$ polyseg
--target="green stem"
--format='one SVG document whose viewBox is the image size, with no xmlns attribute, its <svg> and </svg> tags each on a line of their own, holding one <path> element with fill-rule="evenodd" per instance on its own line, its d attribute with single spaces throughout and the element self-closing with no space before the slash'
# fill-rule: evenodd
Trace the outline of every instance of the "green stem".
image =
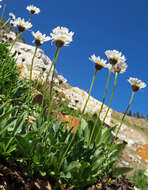
<svg viewBox="0 0 148 190">
<path fill-rule="evenodd" d="M 116 71 L 115 76 L 114 85 L 111 97 L 109 105 L 103 120 L 101 123 L 101 127 L 100 125 L 101 128 L 104 123 L 110 109 L 112 102 L 114 96 L 115 90 L 117 79 L 118 74 Z M 97 133 L 95 140 L 97 140 L 98 136 L 98 135 Z"/>
<path fill-rule="evenodd" d="M 0 28 L 1 30 L 7 23 L 8 25 L 9 20 L 10 22 L 10 17 Z"/>
<path fill-rule="evenodd" d="M 52 69 L 56 57 L 56 54 L 57 54 L 57 50 L 54 58 L 52 62 L 45 81 L 45 86 L 47 84 L 48 78 L 51 72 L 51 69 Z M 58 50 L 58 49 L 57 49 Z"/>
<path fill-rule="evenodd" d="M 22 32 L 19 32 L 16 37 L 14 41 L 13 41 L 8 53 L 9 55 L 11 51 L 17 40 L 20 36 Z"/>
<path fill-rule="evenodd" d="M 110 109 L 112 102 L 114 96 L 115 90 L 117 79 L 118 73 L 116 71 L 115 76 L 114 85 L 113 90 L 110 101 L 107 111 L 102 122 L 103 125 L 104 123 Z"/>
<path fill-rule="evenodd" d="M 125 112 L 124 113 L 123 117 L 122 118 L 118 129 L 116 134 L 114 138 L 114 141 L 116 139 L 118 135 L 124 120 L 125 116 L 126 116 L 130 106 L 134 97 L 135 92 L 133 91 L 128 105 Z"/>
<path fill-rule="evenodd" d="M 35 57 L 37 52 L 38 46 L 36 46 L 35 49 L 32 60 L 30 70 L 30 83 L 32 79 L 32 70 Z"/>
<path fill-rule="evenodd" d="M 89 100 L 92 89 L 95 79 L 97 72 L 97 70 L 96 70 L 92 80 L 91 85 L 89 91 L 88 97 L 86 101 L 83 109 L 82 114 L 84 114 L 87 104 Z"/>
<path fill-rule="evenodd" d="M 57 60 L 59 54 L 60 48 L 57 48 L 54 60 L 55 60 L 54 69 L 52 75 L 52 79 L 50 85 L 50 89 L 49 102 L 48 113 L 47 122 L 48 120 L 47 124 L 49 121 L 51 108 L 52 102 L 52 97 L 53 83 L 56 66 Z"/>
<path fill-rule="evenodd" d="M 5 10 L 6 9 L 7 1 L 8 0 L 5 0 L 5 1 L 2 12 L 1 19 L 3 19 Z"/>
<path fill-rule="evenodd" d="M 72 144 L 74 140 L 78 129 L 81 124 L 82 116 L 82 114 L 78 125 L 74 134 L 73 135 L 71 140 L 63 155 L 61 161 L 60 161 L 58 170 L 60 171 L 62 165 L 66 155 L 71 146 L 71 144 Z"/>
<path fill-rule="evenodd" d="M 106 86 L 104 95 L 103 99 L 99 113 L 98 115 L 97 113 L 97 117 L 93 127 L 91 135 L 89 140 L 88 145 L 89 146 L 92 140 L 93 135 L 98 121 L 100 117 L 101 112 L 102 112 L 105 100 L 106 96 L 109 83 L 111 74 L 111 70 L 109 70 L 109 72 Z"/>
<path fill-rule="evenodd" d="M 82 115 L 85 111 L 88 101 L 89 100 L 92 89 L 94 82 L 97 72 L 97 70 L 96 70 L 92 80 L 90 88 L 88 97 L 86 101 L 81 115 L 79 123 L 74 134 L 73 135 L 71 140 L 63 155 L 59 165 L 59 168 L 58 169 L 60 170 L 66 155 L 71 146 L 71 144 L 72 144 L 74 140 L 78 129 L 81 124 L 82 119 Z"/>
<path fill-rule="evenodd" d="M 99 118 L 103 108 L 106 96 L 109 83 L 111 74 L 111 70 L 109 70 L 109 72 L 106 86 L 104 95 L 103 99 L 100 110 L 98 115 L 98 119 Z M 97 119 L 97 121 L 98 121 L 98 120 Z"/>
<path fill-rule="evenodd" d="M 30 16 L 28 20 L 29 23 L 32 17 L 32 14 L 30 14 Z"/>
</svg>

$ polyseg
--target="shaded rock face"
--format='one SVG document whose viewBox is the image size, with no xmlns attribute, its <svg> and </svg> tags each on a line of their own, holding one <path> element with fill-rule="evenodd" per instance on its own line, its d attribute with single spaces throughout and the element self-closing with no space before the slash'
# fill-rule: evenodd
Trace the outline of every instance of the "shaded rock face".
<svg viewBox="0 0 148 190">
<path fill-rule="evenodd" d="M 70 100 L 72 100 L 73 104 L 73 106 L 74 106 L 82 111 L 84 107 L 86 101 L 88 97 L 88 93 L 83 90 L 76 87 L 74 87 L 67 89 L 63 90 L 64 93 L 66 98 Z M 91 96 L 90 96 L 85 112 L 85 113 L 89 113 L 93 114 L 98 113 L 101 107 L 102 102 L 99 101 Z M 112 110 L 110 108 L 110 110 L 107 117 L 105 121 L 105 123 L 109 125 L 110 123 Z M 104 118 L 106 112 L 108 107 L 105 104 L 104 106 L 100 117 L 102 121 L 103 117 Z"/>
</svg>

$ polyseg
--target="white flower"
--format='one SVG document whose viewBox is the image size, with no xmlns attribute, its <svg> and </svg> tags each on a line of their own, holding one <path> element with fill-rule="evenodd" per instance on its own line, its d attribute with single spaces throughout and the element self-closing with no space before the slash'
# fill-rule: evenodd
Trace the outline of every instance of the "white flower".
<svg viewBox="0 0 148 190">
<path fill-rule="evenodd" d="M 143 82 L 137 78 L 132 78 L 131 76 L 128 80 L 128 81 L 131 85 L 132 86 L 132 90 L 135 92 L 142 88 L 145 88 L 146 87 L 146 83 Z"/>
<path fill-rule="evenodd" d="M 34 35 L 35 40 L 34 41 L 36 45 L 36 46 L 40 46 L 41 45 L 45 42 L 50 40 L 50 37 L 45 35 L 46 34 L 43 34 L 38 31 L 35 33 L 36 32 L 32 32 L 33 37 Z"/>
<path fill-rule="evenodd" d="M 14 14 L 13 13 L 9 13 L 9 17 L 14 20 L 16 18 Z"/>
<path fill-rule="evenodd" d="M 11 23 L 13 26 L 17 26 L 18 27 L 18 31 L 21 32 L 22 32 L 26 29 L 28 29 L 32 27 L 32 24 L 29 22 L 25 22 L 25 20 L 20 18 L 21 17 L 18 18 L 13 21 L 11 21 Z"/>
<path fill-rule="evenodd" d="M 68 80 L 61 75 L 58 75 L 59 84 L 66 83 L 67 81 Z"/>
<path fill-rule="evenodd" d="M 56 78 L 54 78 L 53 81 L 55 84 L 59 84 L 59 80 Z"/>
<path fill-rule="evenodd" d="M 57 27 L 54 29 L 53 30 L 51 34 L 50 33 L 51 37 L 51 38 L 54 42 L 55 40 L 56 46 L 56 47 L 60 47 L 59 48 L 63 46 L 64 44 L 65 46 L 68 45 L 71 41 L 72 43 L 72 37 L 74 33 L 75 32 L 69 32 L 69 29 L 65 27 Z"/>
<path fill-rule="evenodd" d="M 116 63 L 123 62 L 123 64 L 126 60 L 125 56 L 123 55 L 122 54 L 122 53 L 116 50 L 108 50 L 106 51 L 105 52 L 105 53 L 110 62 L 111 65 L 115 65 Z"/>
<path fill-rule="evenodd" d="M 102 69 L 104 66 L 106 68 L 107 67 L 106 60 L 102 59 L 98 56 L 97 58 L 94 53 L 89 59 L 93 62 L 95 63 L 95 68 L 98 70 Z"/>
<path fill-rule="evenodd" d="M 113 72 L 116 73 L 116 72 L 119 73 L 124 73 L 126 71 L 127 67 L 128 67 L 126 63 L 122 62 L 118 62 L 114 65 L 109 64 L 111 63 L 107 64 L 107 68 Z"/>
<path fill-rule="evenodd" d="M 31 14 L 39 14 L 40 13 L 40 9 L 32 5 L 29 6 L 28 5 L 26 9 L 29 11 L 30 11 Z"/>
<path fill-rule="evenodd" d="M 15 39 L 16 38 L 16 34 L 14 32 L 10 31 L 9 33 L 5 33 L 4 36 L 5 38 L 11 41 Z"/>
<path fill-rule="evenodd" d="M 0 9 L 2 7 L 0 4 Z"/>
<path fill-rule="evenodd" d="M 14 21 L 12 20 L 10 20 L 10 25 L 13 26 L 14 26 Z"/>
<path fill-rule="evenodd" d="M 62 90 L 56 86 L 55 86 L 52 88 L 56 91 L 55 92 L 59 93 L 63 91 Z"/>
<path fill-rule="evenodd" d="M 68 105 L 69 108 L 77 110 L 76 104 L 74 100 L 71 100 Z"/>
</svg>

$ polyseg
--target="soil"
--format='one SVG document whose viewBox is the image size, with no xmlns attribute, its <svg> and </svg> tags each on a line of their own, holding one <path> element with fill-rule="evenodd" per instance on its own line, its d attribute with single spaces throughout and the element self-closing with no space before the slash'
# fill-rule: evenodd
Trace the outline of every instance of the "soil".
<svg viewBox="0 0 148 190">
<path fill-rule="evenodd" d="M 0 190 L 77 190 L 79 189 L 74 189 L 73 186 L 65 187 L 63 186 L 57 187 L 55 182 L 54 182 L 49 178 L 36 176 L 30 177 L 25 177 L 21 171 L 21 168 L 16 164 L 11 165 L 4 161 L 5 160 L 0 159 Z M 83 190 L 134 190 L 134 183 L 130 181 L 123 176 L 122 177 L 115 179 L 101 180 L 103 181 L 99 182 L 96 184 L 89 187 L 84 188 Z"/>
</svg>

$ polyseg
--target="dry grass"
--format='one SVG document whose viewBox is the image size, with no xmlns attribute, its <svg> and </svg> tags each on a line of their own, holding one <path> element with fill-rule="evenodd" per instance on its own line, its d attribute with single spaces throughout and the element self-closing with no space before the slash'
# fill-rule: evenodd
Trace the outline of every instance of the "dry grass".
<svg viewBox="0 0 148 190">
<path fill-rule="evenodd" d="M 148 121 L 145 119 L 140 118 L 138 119 L 130 116 L 126 116 L 124 122 L 124 124 L 133 129 L 143 134 L 148 138 Z M 123 115 L 124 114 L 114 111 L 112 111 L 112 126 L 116 124 L 120 121 Z"/>
</svg>

